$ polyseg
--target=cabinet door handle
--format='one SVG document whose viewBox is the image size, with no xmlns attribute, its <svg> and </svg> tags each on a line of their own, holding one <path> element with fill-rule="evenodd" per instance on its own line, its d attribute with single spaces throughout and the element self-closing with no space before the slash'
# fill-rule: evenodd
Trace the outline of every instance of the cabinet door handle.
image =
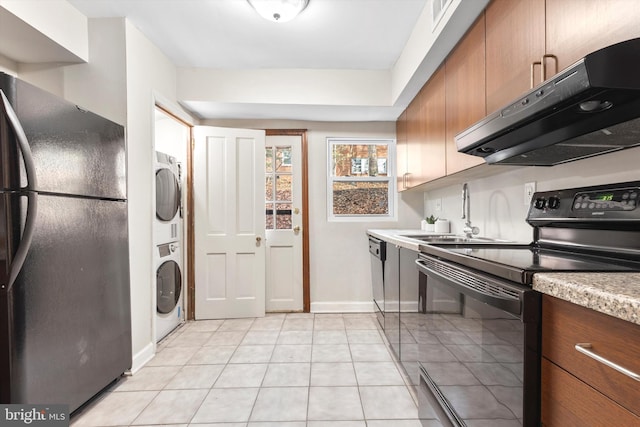
<svg viewBox="0 0 640 427">
<path fill-rule="evenodd" d="M 579 343 L 575 345 L 575 349 L 579 352 L 609 367 L 637 381 L 640 381 L 640 375 L 617 364 L 599 355 L 591 350 L 593 344 L 589 343 Z"/>
<path fill-rule="evenodd" d="M 408 172 L 403 174 L 403 189 L 408 189 L 408 178 L 409 174 Z"/>
<path fill-rule="evenodd" d="M 542 66 L 542 63 L 538 61 L 537 62 L 533 62 L 531 63 L 530 78 L 530 87 L 532 90 L 535 86 L 535 66 L 538 65 Z"/>
<path fill-rule="evenodd" d="M 546 59 L 553 59 L 555 64 L 555 70 L 554 74 L 558 72 L 558 61 L 556 56 L 551 54 L 546 54 L 542 56 L 541 65 L 541 71 L 542 81 L 545 81 L 547 77 L 546 76 Z"/>
</svg>

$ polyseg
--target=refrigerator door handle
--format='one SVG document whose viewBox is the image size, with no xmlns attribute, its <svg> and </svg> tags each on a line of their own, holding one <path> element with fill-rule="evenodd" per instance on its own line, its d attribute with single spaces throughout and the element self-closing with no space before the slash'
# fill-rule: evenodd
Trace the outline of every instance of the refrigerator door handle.
<svg viewBox="0 0 640 427">
<path fill-rule="evenodd" d="M 10 291 L 17 277 L 21 270 L 32 243 L 37 213 L 38 194 L 34 192 L 30 192 L 21 196 L 28 198 L 28 202 L 24 228 L 20 242 L 11 262 L 9 270 L 7 289 L 6 292 Z"/>
<path fill-rule="evenodd" d="M 20 242 L 12 260 L 9 272 L 9 279 L 7 285 L 7 292 L 11 289 L 23 265 L 31 245 L 34 231 L 37 212 L 37 193 L 30 192 L 25 195 L 28 199 L 27 209 L 24 230 Z M 13 129 L 21 152 L 23 157 L 27 179 L 27 184 L 24 190 L 35 190 L 37 186 L 35 170 L 31 149 L 24 130 L 16 114 L 3 91 L 0 88 L 0 97 L 3 109 L 9 122 Z"/>
<path fill-rule="evenodd" d="M 37 187 L 37 180 L 35 172 L 35 167 L 29 142 L 27 138 L 24 130 L 16 114 L 3 91 L 0 88 L 0 93 L 3 109 L 5 112 L 9 122 L 13 129 L 17 139 L 19 148 L 22 153 L 25 166 L 25 170 L 27 179 L 27 185 L 22 189 L 29 190 L 35 190 Z"/>
</svg>

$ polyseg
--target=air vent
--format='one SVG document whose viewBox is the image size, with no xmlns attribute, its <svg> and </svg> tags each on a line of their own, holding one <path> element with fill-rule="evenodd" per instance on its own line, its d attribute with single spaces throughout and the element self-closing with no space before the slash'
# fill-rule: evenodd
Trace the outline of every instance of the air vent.
<svg viewBox="0 0 640 427">
<path fill-rule="evenodd" d="M 439 273 L 468 287 L 484 294 L 506 299 L 519 300 L 519 293 L 503 286 L 497 285 L 493 283 L 488 279 L 481 278 L 457 269 L 451 267 L 446 264 L 427 258 L 421 257 L 419 261 L 430 269 Z"/>
</svg>

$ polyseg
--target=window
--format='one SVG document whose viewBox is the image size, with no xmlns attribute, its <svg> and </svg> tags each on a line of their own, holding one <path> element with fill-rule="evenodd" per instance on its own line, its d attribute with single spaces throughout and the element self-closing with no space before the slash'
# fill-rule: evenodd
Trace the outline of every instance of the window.
<svg viewBox="0 0 640 427">
<path fill-rule="evenodd" d="M 351 160 L 352 165 L 351 168 L 351 174 L 353 175 L 357 175 L 368 174 L 368 159 L 364 158 L 357 158 Z"/>
<path fill-rule="evenodd" d="M 393 169 L 394 161 L 395 140 L 386 139 L 362 139 L 328 138 L 328 214 L 329 220 L 366 220 L 395 219 L 395 173 Z"/>
<path fill-rule="evenodd" d="M 290 230 L 292 227 L 292 201 L 293 171 L 291 158 L 292 154 L 292 146 L 266 146 L 266 158 L 265 171 L 266 175 L 265 184 L 266 220 L 265 228 L 268 230 Z"/>
</svg>

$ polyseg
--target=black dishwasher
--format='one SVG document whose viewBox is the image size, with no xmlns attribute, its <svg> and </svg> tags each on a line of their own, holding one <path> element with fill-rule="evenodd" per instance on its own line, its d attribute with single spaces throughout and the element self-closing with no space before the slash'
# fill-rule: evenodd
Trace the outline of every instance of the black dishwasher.
<svg viewBox="0 0 640 427">
<path fill-rule="evenodd" d="M 378 321 L 382 328 L 384 328 L 384 313 L 385 309 L 384 300 L 384 268 L 386 257 L 386 242 L 369 236 L 369 249 L 371 260 L 372 293 L 373 293 L 374 308 Z"/>
</svg>

